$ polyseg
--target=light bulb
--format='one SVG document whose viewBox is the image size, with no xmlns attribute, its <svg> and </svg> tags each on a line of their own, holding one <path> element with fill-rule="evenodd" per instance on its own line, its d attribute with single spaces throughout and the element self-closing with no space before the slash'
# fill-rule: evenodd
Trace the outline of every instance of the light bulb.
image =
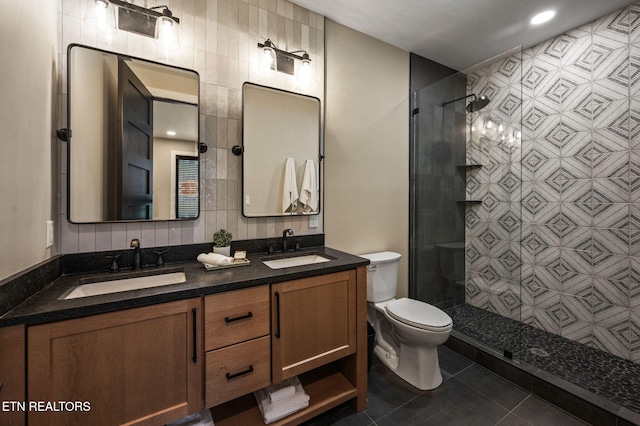
<svg viewBox="0 0 640 426">
<path fill-rule="evenodd" d="M 98 31 L 108 36 L 115 34 L 117 30 L 116 25 L 115 10 L 111 3 L 106 0 L 88 0 L 87 7 L 85 11 L 85 22 L 96 27 Z"/>
<path fill-rule="evenodd" d="M 156 44 L 166 52 L 167 56 L 170 51 L 179 51 L 181 46 L 180 33 L 180 25 L 171 18 L 171 13 L 166 9 L 164 10 L 165 15 L 157 18 L 155 30 L 155 36 Z"/>
</svg>

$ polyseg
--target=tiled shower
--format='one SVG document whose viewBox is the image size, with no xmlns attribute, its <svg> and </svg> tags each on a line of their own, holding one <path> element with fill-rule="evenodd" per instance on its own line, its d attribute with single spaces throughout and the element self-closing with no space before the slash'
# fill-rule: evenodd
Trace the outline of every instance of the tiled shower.
<svg viewBox="0 0 640 426">
<path fill-rule="evenodd" d="M 467 115 L 467 165 L 466 182 L 467 201 L 465 218 L 466 272 L 465 298 L 467 303 L 640 364 L 640 7 L 638 3 L 523 51 L 517 49 L 509 55 L 467 75 L 467 94 L 487 95 L 492 101 L 483 111 Z"/>
</svg>

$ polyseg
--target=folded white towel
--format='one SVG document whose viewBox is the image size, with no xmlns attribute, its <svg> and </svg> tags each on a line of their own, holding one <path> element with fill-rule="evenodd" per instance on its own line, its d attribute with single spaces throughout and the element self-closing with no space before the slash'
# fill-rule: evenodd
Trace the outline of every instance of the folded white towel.
<svg viewBox="0 0 640 426">
<path fill-rule="evenodd" d="M 297 377 L 297 376 L 286 380 L 280 383 L 269 386 L 264 389 L 269 396 L 270 402 L 274 403 L 287 398 L 291 396 L 295 393 L 297 385 L 301 385 Z"/>
<path fill-rule="evenodd" d="M 293 158 L 287 158 L 285 163 L 284 178 L 282 192 L 282 212 L 295 211 L 297 207 L 297 202 L 299 195 L 297 187 L 297 183 L 295 167 L 295 163 Z"/>
<path fill-rule="evenodd" d="M 299 202 L 303 205 L 303 212 L 313 212 L 317 211 L 318 203 L 318 192 L 316 175 L 314 162 L 311 160 L 306 161 Z"/>
<path fill-rule="evenodd" d="M 288 398 L 274 403 L 270 402 L 269 396 L 265 390 L 263 389 L 253 392 L 266 425 L 267 424 L 274 422 L 309 406 L 309 401 L 310 397 L 304 391 L 301 385 L 297 385 L 295 388 L 295 393 Z"/>
<path fill-rule="evenodd" d="M 228 257 L 221 254 L 211 252 L 206 254 L 202 253 L 198 255 L 197 260 L 202 263 L 213 266 L 219 266 L 229 264 L 233 259 L 232 257 Z"/>
</svg>

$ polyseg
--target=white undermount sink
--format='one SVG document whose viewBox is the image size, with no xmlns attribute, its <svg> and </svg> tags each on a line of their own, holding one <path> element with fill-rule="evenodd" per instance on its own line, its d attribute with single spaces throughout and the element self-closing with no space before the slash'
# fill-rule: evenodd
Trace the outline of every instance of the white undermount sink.
<svg viewBox="0 0 640 426">
<path fill-rule="evenodd" d="M 117 278 L 82 284 L 74 288 L 69 294 L 64 297 L 64 300 L 122 292 L 132 290 L 144 289 L 182 283 L 186 281 L 186 274 L 182 271 L 171 272 L 152 275 L 138 276 L 127 278 L 117 279 Z"/>
<path fill-rule="evenodd" d="M 297 266 L 300 266 L 313 264 L 327 262 L 332 259 L 316 254 L 307 254 L 309 255 L 304 255 L 280 258 L 276 259 L 268 260 L 263 260 L 263 263 L 272 269 L 279 269 Z"/>
</svg>

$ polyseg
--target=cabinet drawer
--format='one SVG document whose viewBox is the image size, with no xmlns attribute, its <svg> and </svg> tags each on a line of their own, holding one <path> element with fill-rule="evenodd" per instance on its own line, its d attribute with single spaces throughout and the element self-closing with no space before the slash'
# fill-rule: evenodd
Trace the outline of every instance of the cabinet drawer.
<svg viewBox="0 0 640 426">
<path fill-rule="evenodd" d="M 209 351 L 266 335 L 270 333 L 269 296 L 270 298 L 269 286 L 261 286 L 245 289 L 237 290 L 205 297 L 205 350 Z"/>
<path fill-rule="evenodd" d="M 205 391 L 206 399 L 206 407 L 212 407 L 270 385 L 270 336 L 263 337 L 206 353 Z"/>
</svg>

